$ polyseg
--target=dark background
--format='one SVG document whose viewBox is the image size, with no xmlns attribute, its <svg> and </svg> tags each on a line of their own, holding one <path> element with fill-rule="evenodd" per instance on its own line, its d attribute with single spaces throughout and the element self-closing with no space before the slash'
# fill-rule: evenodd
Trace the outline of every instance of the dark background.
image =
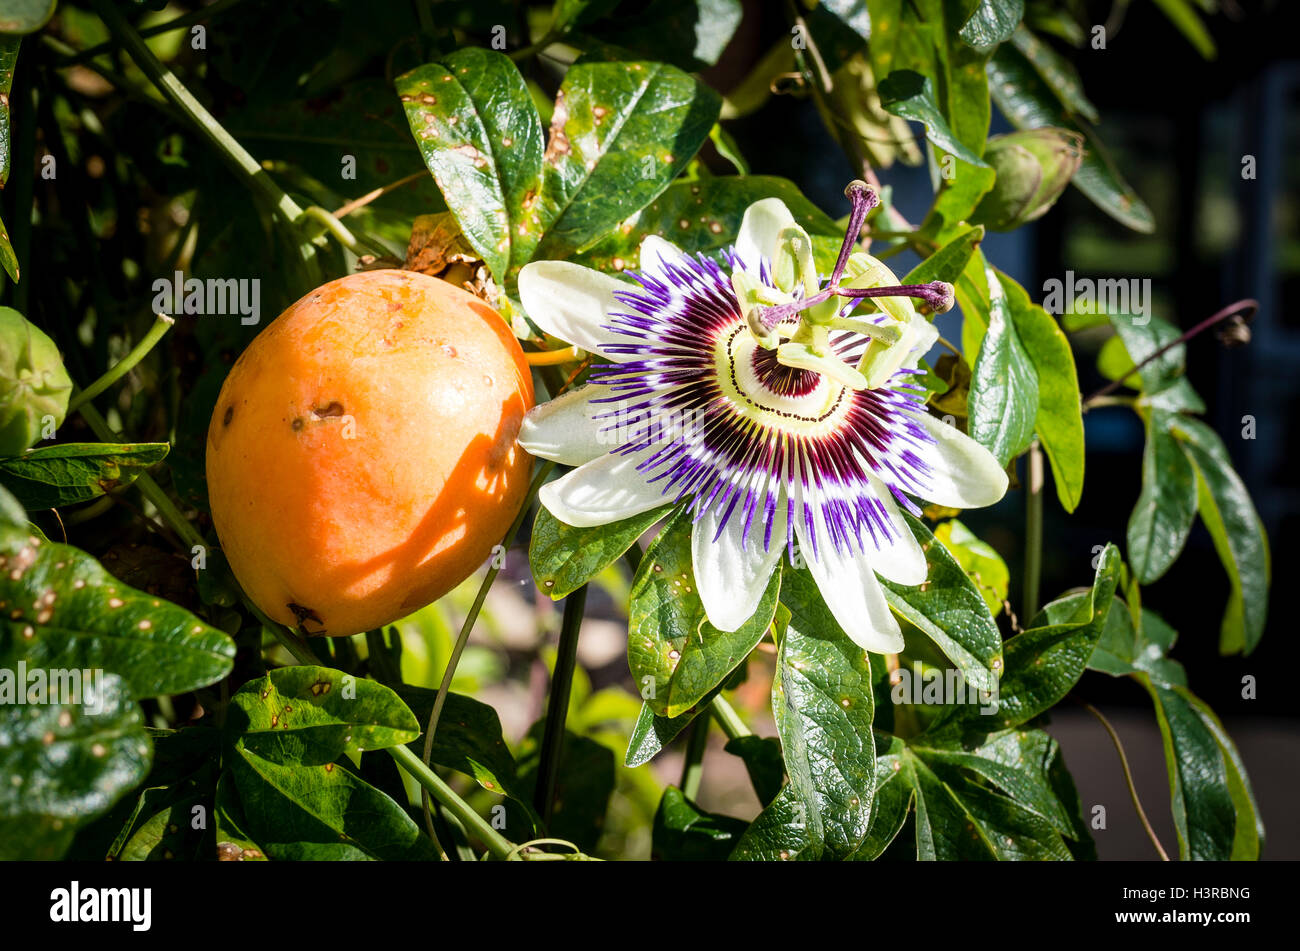
<svg viewBox="0 0 1300 951">
<path fill-rule="evenodd" d="M 1043 281 L 1073 270 L 1078 277 L 1151 278 L 1154 315 L 1187 329 L 1228 303 L 1249 296 L 1260 302 L 1249 346 L 1226 350 L 1210 332 L 1187 344 L 1188 379 L 1208 404 L 1206 419 L 1224 440 L 1269 532 L 1274 578 L 1266 636 L 1251 657 L 1221 657 L 1216 645 L 1230 585 L 1207 532 L 1198 520 L 1184 553 L 1167 575 L 1143 591 L 1143 600 L 1181 632 L 1172 655 L 1186 666 L 1191 688 L 1217 711 L 1243 751 L 1267 827 L 1265 858 L 1300 858 L 1300 833 L 1293 807 L 1300 743 L 1293 678 L 1300 655 L 1284 604 L 1294 591 L 1296 559 L 1287 539 L 1300 519 L 1296 417 L 1300 402 L 1300 235 L 1297 181 L 1300 177 L 1300 61 L 1295 54 L 1296 17 L 1293 3 L 1231 3 L 1209 22 L 1219 55 L 1204 61 L 1152 3 L 1136 2 L 1101 50 L 1059 48 L 1072 59 L 1103 119 L 1098 130 L 1122 173 L 1153 210 L 1158 228 L 1151 236 L 1127 231 L 1072 188 L 1046 217 L 1009 235 L 991 234 L 983 247 L 988 257 L 1041 301 Z M 1042 599 L 1091 581 L 1094 547 L 1113 540 L 1123 548 L 1127 521 L 1139 491 L 1143 432 L 1138 416 L 1126 408 L 1101 408 L 1086 414 L 1087 474 L 1081 506 L 1068 517 L 1047 489 Z M 843 186 L 857 175 L 821 125 L 811 102 L 780 96 L 756 118 L 730 124 L 753 172 L 788 176 L 832 215 L 844 214 Z M 1066 706 L 1054 715 L 1053 733 L 1061 740 L 1085 803 L 1108 803 L 1110 832 L 1096 832 L 1102 858 L 1151 858 L 1155 855 L 1134 818 L 1113 748 L 1095 720 Z M 1175 846 L 1161 749 L 1149 698 L 1137 684 L 1090 673 L 1078 690 L 1115 721 L 1134 767 L 1137 787 L 1166 848 Z M 965 513 L 962 518 L 1005 555 L 1012 572 L 1011 603 L 1020 604 L 1022 493 L 1012 492 L 993 510 Z M 922 219 L 932 194 L 926 169 L 896 166 L 879 174 L 911 221 Z M 741 39 L 763 49 L 787 26 L 771 5 L 750 3 Z M 1094 369 L 1099 338 L 1075 337 L 1082 391 L 1089 394 L 1106 382 Z M 945 337 L 959 339 L 959 314 L 940 318 Z M 1256 677 L 1258 699 L 1242 699 L 1242 677 Z M 1256 156 L 1256 179 L 1242 180 L 1242 158 Z M 1256 438 L 1242 439 L 1243 416 L 1255 418 Z M 1098 24 L 1107 21 L 1111 4 L 1090 7 Z M 1011 131 L 995 106 L 992 133 Z"/>
</svg>

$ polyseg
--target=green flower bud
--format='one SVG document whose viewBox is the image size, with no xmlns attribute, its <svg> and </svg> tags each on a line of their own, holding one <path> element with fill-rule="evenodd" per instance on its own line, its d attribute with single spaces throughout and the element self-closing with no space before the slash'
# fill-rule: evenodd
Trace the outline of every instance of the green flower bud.
<svg viewBox="0 0 1300 951">
<path fill-rule="evenodd" d="M 982 224 L 994 231 L 1008 231 L 1041 217 L 1059 197 L 1080 165 L 1084 155 L 1082 134 L 1066 129 L 1046 127 L 993 137 L 987 143 L 984 158 L 996 171 L 997 178 L 991 191 L 985 195 L 970 218 L 971 224 Z"/>
<path fill-rule="evenodd" d="M 45 418 L 51 416 L 55 427 L 64 420 L 73 383 L 64 367 L 56 345 L 45 333 L 25 319 L 19 312 L 7 307 L 0 307 L 0 456 L 11 456 L 22 452 L 40 439 Z"/>
</svg>

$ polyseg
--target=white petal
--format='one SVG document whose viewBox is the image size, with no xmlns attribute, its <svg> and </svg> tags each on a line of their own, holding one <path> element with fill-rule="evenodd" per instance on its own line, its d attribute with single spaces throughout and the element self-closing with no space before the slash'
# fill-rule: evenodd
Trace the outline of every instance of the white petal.
<svg viewBox="0 0 1300 951">
<path fill-rule="evenodd" d="M 662 274 L 667 264 L 675 264 L 686 256 L 677 246 L 657 235 L 651 234 L 643 238 L 639 251 L 639 266 L 641 270 L 653 274 Z"/>
<path fill-rule="evenodd" d="M 643 453 L 604 455 L 543 486 L 538 497 L 549 511 L 563 522 L 576 527 L 588 527 L 610 523 L 642 513 L 673 501 L 661 493 L 661 483 L 647 484 L 645 476 L 634 468 L 644 457 Z"/>
<path fill-rule="evenodd" d="M 875 552 L 871 557 L 871 563 L 876 572 L 894 583 L 911 586 L 920 585 L 928 576 L 928 566 L 924 553 L 912 532 L 904 520 L 888 488 L 876 478 L 871 477 L 872 487 L 883 502 L 894 533 L 893 537 L 887 541 L 877 535 Z M 868 538 L 863 541 L 869 545 L 873 542 Z"/>
<path fill-rule="evenodd" d="M 833 616 L 852 641 L 865 650 L 880 653 L 896 653 L 902 650 L 904 643 L 899 625 L 889 608 L 867 557 L 860 552 L 841 553 L 832 546 L 819 514 L 814 510 L 814 520 L 818 538 L 816 557 L 801 514 L 801 506 L 796 499 L 795 516 L 795 530 L 800 546 L 800 552 Z"/>
<path fill-rule="evenodd" d="M 763 501 L 757 503 L 747 540 L 742 544 L 743 521 L 742 502 L 738 502 L 721 534 L 715 542 L 720 516 L 717 506 L 711 506 L 692 528 L 692 560 L 696 585 L 710 623 L 721 631 L 735 631 L 751 617 L 757 608 L 775 567 L 780 561 L 786 545 L 786 508 L 784 498 L 778 498 L 769 549 L 763 550 L 765 531 L 762 521 Z"/>
<path fill-rule="evenodd" d="M 736 252 L 746 270 L 758 275 L 763 261 L 771 261 L 776 253 L 779 235 L 783 228 L 796 224 L 792 214 L 783 202 L 776 198 L 767 198 L 750 205 L 744 214 L 735 245 Z"/>
<path fill-rule="evenodd" d="M 935 445 L 918 452 L 932 468 L 928 486 L 922 494 L 925 499 L 936 504 L 956 508 L 973 508 L 991 505 L 1002 498 L 1008 487 L 1007 474 L 988 450 L 956 428 L 924 412 L 916 412 L 915 416 L 935 439 Z"/>
<path fill-rule="evenodd" d="M 598 458 L 614 448 L 612 434 L 602 433 L 605 423 L 617 421 L 594 420 L 593 416 L 611 411 L 613 404 L 593 403 L 590 399 L 609 396 L 608 388 L 586 384 L 566 392 L 557 398 L 536 406 L 525 415 L 518 437 L 519 444 L 532 455 L 567 465 L 578 466 Z"/>
<path fill-rule="evenodd" d="M 601 345 L 611 342 L 615 335 L 602 327 L 609 322 L 608 314 L 613 310 L 626 310 L 626 306 L 614 298 L 615 292 L 635 290 L 634 286 L 597 271 L 570 262 L 540 261 L 527 264 L 520 272 L 518 283 L 520 299 L 530 319 L 546 332 L 613 361 L 624 362 L 632 358 L 628 355 L 608 354 Z"/>
</svg>

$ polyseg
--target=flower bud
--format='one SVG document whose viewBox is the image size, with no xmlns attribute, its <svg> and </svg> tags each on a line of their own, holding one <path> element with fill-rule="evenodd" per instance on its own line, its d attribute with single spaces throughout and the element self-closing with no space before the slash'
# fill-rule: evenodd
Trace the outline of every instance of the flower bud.
<svg viewBox="0 0 1300 951">
<path fill-rule="evenodd" d="M 1080 165 L 1084 155 L 1082 134 L 1052 126 L 996 136 L 988 140 L 984 155 L 985 161 L 995 169 L 997 177 L 992 190 L 986 194 L 969 219 L 972 224 L 983 224 L 991 230 L 1008 231 L 1043 216 L 1059 197 Z"/>
<path fill-rule="evenodd" d="M 65 416 L 72 386 L 55 344 L 45 333 L 25 319 L 18 311 L 0 306 L 0 456 L 17 455 L 41 439 L 45 417 L 52 417 L 54 427 L 58 426 Z"/>
</svg>

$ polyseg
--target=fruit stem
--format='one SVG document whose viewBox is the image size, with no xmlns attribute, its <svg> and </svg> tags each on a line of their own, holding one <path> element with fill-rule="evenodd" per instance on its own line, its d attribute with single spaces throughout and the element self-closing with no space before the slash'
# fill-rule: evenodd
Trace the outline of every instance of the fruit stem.
<svg viewBox="0 0 1300 951">
<path fill-rule="evenodd" d="M 269 202 L 287 222 L 295 222 L 303 211 L 286 193 L 275 184 L 257 161 L 206 109 L 169 68 L 160 62 L 142 38 L 110 0 L 95 0 L 95 10 L 112 34 L 127 50 L 140 69 L 159 91 L 179 108 L 194 125 L 220 152 L 254 192 Z"/>
<path fill-rule="evenodd" d="M 494 559 L 467 614 L 452 650 L 430 714 L 426 729 L 422 761 L 427 768 L 431 760 L 434 740 L 437 728 L 456 669 L 487 595 L 501 568 Z M 503 548 L 509 550 L 530 509 L 533 500 L 555 466 L 554 462 L 547 461 L 537 470 L 519 511 L 503 539 Z M 427 831 L 437 844 L 438 840 L 434 830 L 429 801 L 429 797 L 424 795 L 423 804 Z"/>
<path fill-rule="evenodd" d="M 574 362 L 582 359 L 582 350 L 577 347 L 568 347 L 556 350 L 529 352 L 525 352 L 525 361 L 532 366 L 543 366 L 556 365 Z"/>
<path fill-rule="evenodd" d="M 585 606 L 587 588 L 585 584 L 566 597 L 557 654 L 551 682 L 534 797 L 534 805 L 545 826 L 549 826 L 552 816 L 558 774 L 564 746 L 565 728 L 577 658 L 577 647 Z"/>
<path fill-rule="evenodd" d="M 136 366 L 164 336 L 174 323 L 174 319 L 159 312 L 149 331 L 122 359 L 86 388 L 73 396 L 69 402 L 67 412 L 77 411 L 84 403 L 94 399 Z"/>
</svg>

